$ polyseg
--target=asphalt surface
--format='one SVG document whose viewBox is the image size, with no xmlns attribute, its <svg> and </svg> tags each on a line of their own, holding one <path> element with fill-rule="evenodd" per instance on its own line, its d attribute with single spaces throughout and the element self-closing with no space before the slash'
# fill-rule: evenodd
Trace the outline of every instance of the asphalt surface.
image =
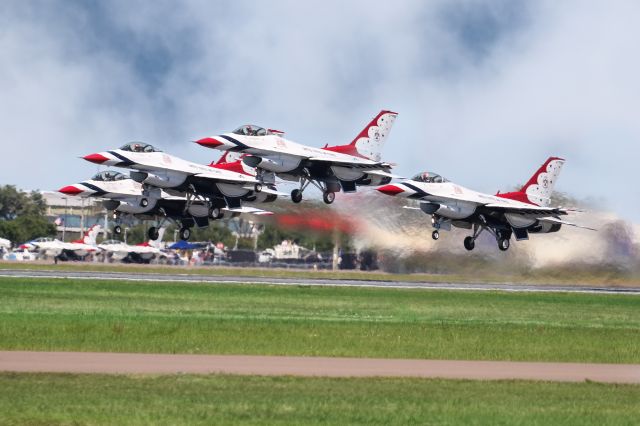
<svg viewBox="0 0 640 426">
<path fill-rule="evenodd" d="M 153 354 L 70 352 L 41 352 L 5 351 L 0 353 L 0 371 L 23 372 L 126 374 L 213 374 L 263 375 L 268 376 L 281 375 L 329 377 L 403 377 L 490 380 L 534 380 L 568 382 L 579 382 L 587 380 L 610 383 L 640 383 L 640 365 L 620 364 L 541 363 L 527 362 L 471 361 L 419 360 L 393 359 L 305 357 Z"/>
<path fill-rule="evenodd" d="M 175 274 L 138 273 L 112 272 L 68 271 L 7 269 L 0 271 L 0 277 L 21 277 L 62 279 L 66 278 L 77 279 L 98 280 L 103 279 L 114 280 L 169 282 L 202 283 L 247 284 L 330 286 L 429 289 L 481 291 L 542 292 L 595 293 L 640 295 L 640 287 L 626 287 L 596 286 L 578 283 L 571 285 L 503 283 L 469 283 L 447 282 L 426 282 L 355 280 L 333 279 L 253 277 L 209 275 Z"/>
</svg>

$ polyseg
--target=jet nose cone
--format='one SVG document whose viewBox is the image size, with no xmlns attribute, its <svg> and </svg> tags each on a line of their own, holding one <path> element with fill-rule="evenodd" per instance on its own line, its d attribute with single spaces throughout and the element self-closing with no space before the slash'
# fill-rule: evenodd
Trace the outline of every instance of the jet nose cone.
<svg viewBox="0 0 640 426">
<path fill-rule="evenodd" d="M 207 137 L 196 141 L 199 145 L 211 148 L 216 148 L 216 147 L 224 145 L 225 144 L 216 139 L 211 137 Z"/>
<path fill-rule="evenodd" d="M 83 159 L 88 160 L 86 161 L 92 162 L 97 164 L 101 164 L 109 160 L 108 158 L 103 155 L 98 153 L 93 153 L 95 154 L 90 154 L 83 157 Z"/>
<path fill-rule="evenodd" d="M 404 192 L 404 190 L 398 186 L 392 184 L 388 184 L 377 188 L 377 191 L 387 195 L 394 196 L 403 192 Z"/>
<path fill-rule="evenodd" d="M 69 185 L 71 186 L 66 186 L 59 189 L 58 192 L 68 195 L 75 195 L 79 194 L 83 192 L 81 189 L 76 187 L 77 186 Z"/>
</svg>

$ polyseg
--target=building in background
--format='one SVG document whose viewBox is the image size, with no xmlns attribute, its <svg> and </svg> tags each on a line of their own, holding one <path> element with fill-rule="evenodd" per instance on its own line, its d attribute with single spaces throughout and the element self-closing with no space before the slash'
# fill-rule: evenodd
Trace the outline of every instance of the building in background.
<svg viewBox="0 0 640 426">
<path fill-rule="evenodd" d="M 90 198 L 68 196 L 55 191 L 41 191 L 42 196 L 47 206 L 45 214 L 48 221 L 56 225 L 57 233 L 57 237 L 62 240 L 67 241 L 79 238 L 86 229 L 98 223 L 104 226 L 106 213 L 100 201 Z"/>
</svg>

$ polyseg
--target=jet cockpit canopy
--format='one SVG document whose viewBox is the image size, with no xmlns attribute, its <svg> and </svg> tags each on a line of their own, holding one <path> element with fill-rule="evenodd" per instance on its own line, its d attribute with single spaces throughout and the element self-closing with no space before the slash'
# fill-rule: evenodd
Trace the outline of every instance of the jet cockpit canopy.
<svg viewBox="0 0 640 426">
<path fill-rule="evenodd" d="M 245 136 L 264 136 L 273 134 L 270 130 L 255 125 L 248 124 L 242 126 L 238 128 L 231 133 Z"/>
<path fill-rule="evenodd" d="M 149 144 L 142 142 L 131 142 L 121 146 L 120 150 L 124 151 L 135 152 L 142 152 L 146 153 L 155 152 L 163 152 Z"/>
<path fill-rule="evenodd" d="M 412 180 L 419 182 L 430 183 L 440 183 L 447 182 L 449 181 L 445 178 L 435 173 L 431 172 L 422 172 L 413 177 Z"/>
<path fill-rule="evenodd" d="M 116 181 L 127 179 L 129 179 L 129 177 L 123 173 L 111 170 L 107 170 L 98 173 L 93 176 L 91 180 L 98 181 L 103 181 L 107 182 Z"/>
</svg>

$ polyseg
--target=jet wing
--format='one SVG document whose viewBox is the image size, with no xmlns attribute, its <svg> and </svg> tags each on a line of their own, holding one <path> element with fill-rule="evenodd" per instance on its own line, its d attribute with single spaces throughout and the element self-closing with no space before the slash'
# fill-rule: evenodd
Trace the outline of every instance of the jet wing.
<svg viewBox="0 0 640 426">
<path fill-rule="evenodd" d="M 382 177 L 386 177 L 398 179 L 405 179 L 404 177 L 396 175 L 393 174 L 382 170 L 371 170 L 373 171 L 368 171 L 368 174 L 382 176 Z"/>
</svg>

